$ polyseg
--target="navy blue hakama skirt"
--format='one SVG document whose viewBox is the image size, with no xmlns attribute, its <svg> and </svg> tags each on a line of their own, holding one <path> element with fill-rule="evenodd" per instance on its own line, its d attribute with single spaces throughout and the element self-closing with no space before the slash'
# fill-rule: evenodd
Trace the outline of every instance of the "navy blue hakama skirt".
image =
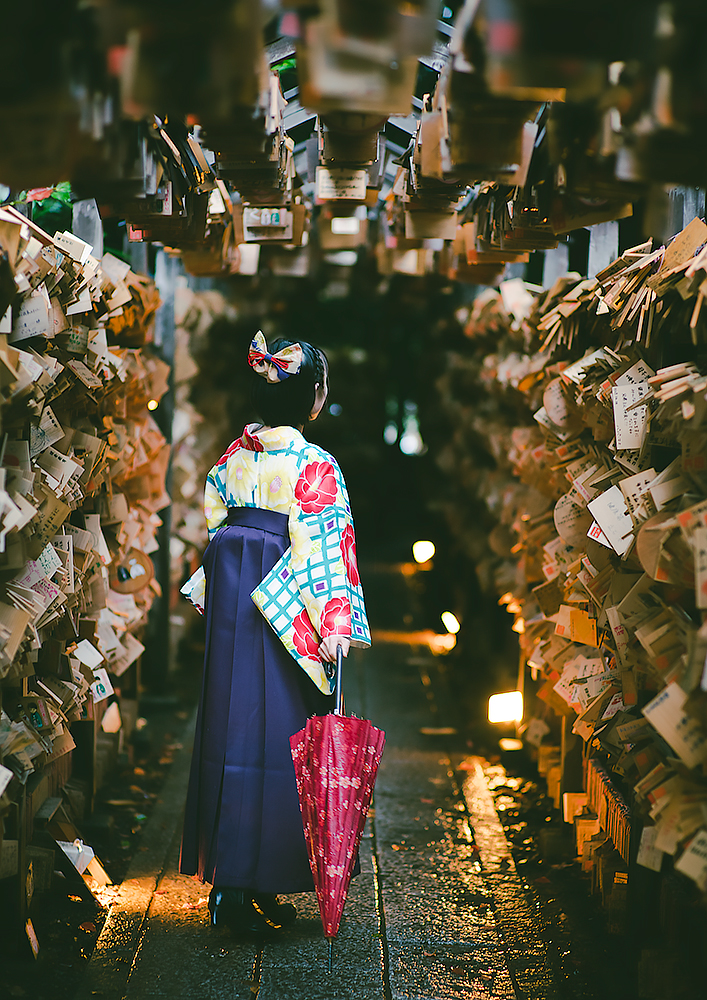
<svg viewBox="0 0 707 1000">
<path fill-rule="evenodd" d="M 287 514 L 257 508 L 230 508 L 227 523 L 212 539 L 203 558 L 207 582 L 205 666 L 188 791 L 179 870 L 221 887 L 248 888 L 258 892 L 293 893 L 314 889 L 307 855 L 289 741 L 311 715 L 325 714 L 333 709 L 333 698 L 322 694 L 295 662 L 249 597 L 289 546 Z"/>
</svg>

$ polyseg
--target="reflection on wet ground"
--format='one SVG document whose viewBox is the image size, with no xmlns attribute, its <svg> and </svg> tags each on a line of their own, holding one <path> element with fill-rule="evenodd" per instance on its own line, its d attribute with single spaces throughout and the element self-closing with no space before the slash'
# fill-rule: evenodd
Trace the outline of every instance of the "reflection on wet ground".
<svg viewBox="0 0 707 1000">
<path fill-rule="evenodd" d="M 563 997 L 583 1000 L 606 995 L 585 960 L 592 942 L 575 950 L 563 903 L 551 894 L 563 866 L 541 866 L 534 830 L 543 807 L 537 785 L 466 753 L 453 734 L 438 735 L 446 711 L 440 699 L 433 706 L 437 677 L 434 659 L 389 647 L 350 657 L 346 669 L 348 711 L 371 719 L 388 733 L 372 810 L 361 848 L 361 875 L 353 882 L 335 952 L 333 977 L 326 973 L 326 949 L 314 895 L 292 897 L 300 914 L 292 929 L 275 942 L 235 940 L 226 930 L 209 929 L 205 887 L 177 873 L 180 825 L 189 755 L 179 756 L 145 833 L 145 851 L 137 855 L 112 908 L 76 1000 L 92 998 L 236 1000 L 409 1000 L 542 1000 Z"/>
<path fill-rule="evenodd" d="M 429 696 L 436 666 L 432 657 L 411 657 L 409 651 L 389 647 L 353 656 L 347 663 L 347 707 L 352 713 L 368 717 L 387 731 L 387 744 L 379 775 L 374 806 L 361 848 L 362 874 L 353 882 L 335 952 L 334 976 L 326 973 L 326 948 L 313 895 L 293 897 L 299 912 L 298 920 L 282 939 L 264 944 L 234 939 L 227 931 L 208 928 L 205 887 L 176 872 L 179 841 L 179 811 L 188 760 L 177 761 L 161 801 L 174 815 L 157 816 L 166 859 L 160 871 L 150 851 L 138 856 L 106 923 L 78 998 L 108 997 L 216 1000 L 258 996 L 259 1000 L 428 1000 L 542 998 L 562 995 L 556 989 L 541 924 L 516 865 L 489 787 L 495 777 L 480 761 L 453 750 L 453 736 L 423 735 L 422 730 L 441 726 L 440 711 L 431 712 Z M 511 813 L 517 805 L 511 787 L 499 792 L 497 806 Z M 421 670 L 429 683 L 420 682 Z"/>
</svg>

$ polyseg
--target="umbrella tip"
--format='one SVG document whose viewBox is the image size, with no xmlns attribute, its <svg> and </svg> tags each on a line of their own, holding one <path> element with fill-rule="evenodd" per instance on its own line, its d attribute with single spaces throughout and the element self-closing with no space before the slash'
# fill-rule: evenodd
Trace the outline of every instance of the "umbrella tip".
<svg viewBox="0 0 707 1000">
<path fill-rule="evenodd" d="M 333 938 L 328 938 L 328 972 L 330 975 L 333 971 Z"/>
</svg>

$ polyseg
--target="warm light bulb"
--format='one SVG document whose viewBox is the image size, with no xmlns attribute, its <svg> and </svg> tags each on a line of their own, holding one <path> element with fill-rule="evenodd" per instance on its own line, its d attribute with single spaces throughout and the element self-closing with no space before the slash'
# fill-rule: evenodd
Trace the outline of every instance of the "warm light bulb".
<svg viewBox="0 0 707 1000">
<path fill-rule="evenodd" d="M 521 691 L 513 691 L 493 695 L 489 698 L 488 707 L 488 720 L 492 723 L 503 723 L 520 722 L 523 717 L 523 696 Z"/>
<path fill-rule="evenodd" d="M 453 613 L 449 611 L 442 612 L 441 619 L 443 624 L 449 633 L 456 634 L 460 631 L 460 622 Z"/>
<path fill-rule="evenodd" d="M 429 561 L 434 555 L 436 550 L 433 542 L 425 540 L 419 540 L 414 543 L 412 547 L 413 556 L 416 562 L 421 564 Z"/>
<path fill-rule="evenodd" d="M 148 410 L 153 411 L 157 409 L 158 405 L 159 405 L 158 400 L 152 399 L 150 399 L 147 404 L 147 406 Z"/>
</svg>

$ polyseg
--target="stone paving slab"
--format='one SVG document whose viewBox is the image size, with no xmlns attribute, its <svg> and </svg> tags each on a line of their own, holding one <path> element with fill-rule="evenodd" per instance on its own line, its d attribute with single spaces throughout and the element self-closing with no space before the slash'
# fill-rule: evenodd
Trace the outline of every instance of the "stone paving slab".
<svg viewBox="0 0 707 1000">
<path fill-rule="evenodd" d="M 555 997 L 537 920 L 527 900 L 481 767 L 446 752 L 445 741 L 423 735 L 421 728 L 444 724 L 444 710 L 434 704 L 429 682 L 431 667 L 423 679 L 409 654 L 388 648 L 351 656 L 346 667 L 347 711 L 370 718 L 387 733 L 387 742 L 376 789 L 374 806 L 361 849 L 362 874 L 353 882 L 335 952 L 334 976 L 327 974 L 327 950 L 313 893 L 292 897 L 300 913 L 294 926 L 275 942 L 236 940 L 225 930 L 208 927 L 207 888 L 176 871 L 189 758 L 188 748 L 177 758 L 163 795 L 145 830 L 145 851 L 139 853 L 100 937 L 78 1000 L 262 1000 L 551 1000 Z"/>
<path fill-rule="evenodd" d="M 386 752 L 376 788 L 375 832 L 379 859 L 389 958 L 389 977 L 392 1000 L 484 1000 L 491 997 L 513 1000 L 515 994 L 495 920 L 493 900 L 488 892 L 462 802 L 457 795 L 449 758 L 436 751 L 393 746 Z"/>
<path fill-rule="evenodd" d="M 177 754 L 168 778 L 142 835 L 141 848 L 132 861 L 116 901 L 112 905 L 96 944 L 82 984 L 76 995 L 76 1000 L 89 1000 L 98 996 L 105 1000 L 122 1000 L 129 975 L 146 927 L 145 919 L 160 877 L 165 865 L 169 848 L 180 827 L 184 800 L 190 765 L 191 746 L 196 722 L 196 710 L 185 728 L 183 739 L 185 748 Z"/>
<path fill-rule="evenodd" d="M 335 953 L 335 976 L 327 974 L 327 950 L 314 894 L 301 894 L 289 897 L 298 908 L 298 918 L 293 928 L 275 942 L 236 941 L 227 930 L 208 927 L 207 889 L 191 877 L 178 875 L 177 865 L 179 841 L 176 837 L 170 853 L 170 865 L 159 883 L 147 915 L 145 932 L 135 958 L 125 993 L 126 1000 L 151 1000 L 158 997 L 173 1000 L 246 1000 L 257 996 L 262 1000 L 384 1000 L 369 841 L 362 846 L 362 873 L 353 883 Z"/>
<path fill-rule="evenodd" d="M 298 909 L 298 919 L 285 941 L 266 945 L 263 952 L 259 1000 L 376 1000 L 385 1000 L 382 951 L 376 907 L 376 888 L 370 835 L 362 841 L 360 853 L 361 873 L 352 882 L 340 931 L 334 944 L 332 976 L 327 973 L 327 944 L 324 938 L 317 904 L 313 893 L 292 897 Z"/>
<path fill-rule="evenodd" d="M 519 1000 L 553 1000 L 558 994 L 550 966 L 547 944 L 541 935 L 539 921 L 525 893 L 522 880 L 516 868 L 511 849 L 495 808 L 481 760 L 473 758 L 465 761 L 463 791 L 483 870 L 483 878 L 487 891 L 494 901 L 497 924 L 504 944 L 506 959 Z"/>
<path fill-rule="evenodd" d="M 250 942 L 234 942 L 227 932 L 209 927 L 207 905 L 208 889 L 193 878 L 177 874 L 180 829 L 171 844 L 168 868 L 159 881 L 146 916 L 144 933 L 134 959 L 123 996 L 131 1000 L 147 1000 L 151 998 L 167 998 L 179 1000 L 253 1000 L 253 977 L 258 948 Z"/>
</svg>

